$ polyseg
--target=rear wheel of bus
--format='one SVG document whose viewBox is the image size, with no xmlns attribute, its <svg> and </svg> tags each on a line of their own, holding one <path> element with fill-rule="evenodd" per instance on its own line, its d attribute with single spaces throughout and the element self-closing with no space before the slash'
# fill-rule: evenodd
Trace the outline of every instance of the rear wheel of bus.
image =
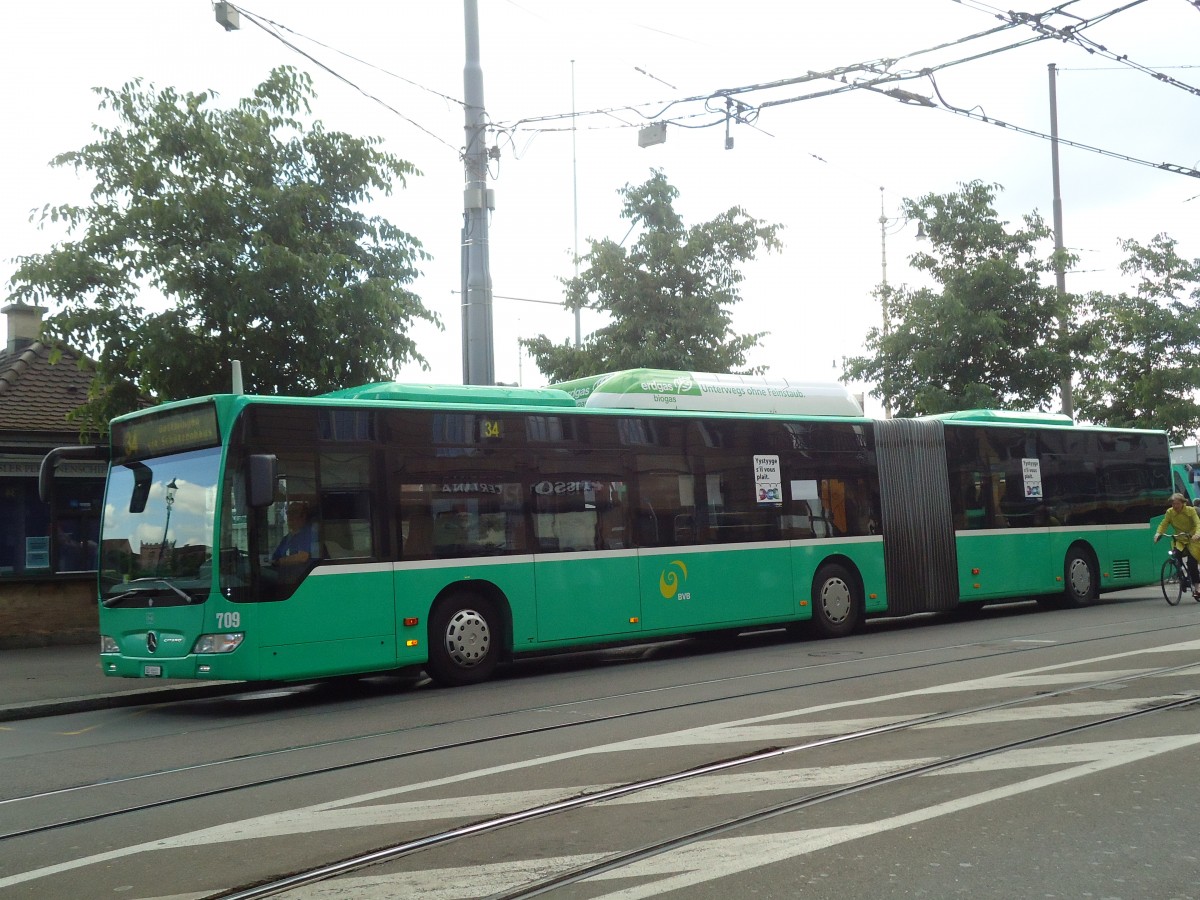
<svg viewBox="0 0 1200 900">
<path fill-rule="evenodd" d="M 854 631 L 861 619 L 862 599 L 857 579 L 844 565 L 832 563 L 821 567 L 814 578 L 813 587 L 813 626 L 819 636 L 826 637 L 839 637 L 847 635 Z"/>
<path fill-rule="evenodd" d="M 429 657 L 426 670 L 434 681 L 446 687 L 478 683 L 488 679 L 494 672 L 500 658 L 502 635 L 499 610 L 492 600 L 472 591 L 459 589 L 451 592 L 437 602 L 429 620 Z"/>
<path fill-rule="evenodd" d="M 1068 608 L 1086 606 L 1099 597 L 1099 586 L 1098 567 L 1091 549 L 1083 544 L 1074 544 L 1069 548 L 1064 561 L 1064 589 L 1061 603 Z"/>
</svg>

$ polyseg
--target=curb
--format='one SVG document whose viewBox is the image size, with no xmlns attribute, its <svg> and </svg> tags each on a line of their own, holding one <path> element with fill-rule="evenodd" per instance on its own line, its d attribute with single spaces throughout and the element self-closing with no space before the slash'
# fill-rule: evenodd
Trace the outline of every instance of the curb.
<svg viewBox="0 0 1200 900">
<path fill-rule="evenodd" d="M 18 721 L 36 718 L 91 711 L 224 696 L 246 689 L 248 683 L 223 681 L 194 685 L 168 686 L 139 691 L 37 701 L 0 706 L 0 722 Z"/>
</svg>

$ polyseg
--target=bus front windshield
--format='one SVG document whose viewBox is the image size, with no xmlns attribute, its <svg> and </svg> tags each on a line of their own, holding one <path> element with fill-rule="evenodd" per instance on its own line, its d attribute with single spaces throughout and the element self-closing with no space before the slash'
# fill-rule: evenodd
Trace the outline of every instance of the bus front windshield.
<svg viewBox="0 0 1200 900">
<path fill-rule="evenodd" d="M 113 465 L 109 472 L 102 523 L 100 562 L 100 599 L 105 606 L 178 605 L 204 601 L 212 585 L 212 557 L 220 448 L 209 448 Z"/>
</svg>

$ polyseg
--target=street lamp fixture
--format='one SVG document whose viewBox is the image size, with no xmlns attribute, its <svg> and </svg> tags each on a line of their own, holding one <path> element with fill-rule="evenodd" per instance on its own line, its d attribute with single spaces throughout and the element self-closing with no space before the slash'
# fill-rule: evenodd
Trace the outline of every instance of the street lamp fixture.
<svg viewBox="0 0 1200 900">
<path fill-rule="evenodd" d="M 174 478 L 166 485 L 165 492 L 166 515 L 162 542 L 160 548 L 158 559 L 160 565 L 166 553 L 170 518 L 178 487 Z M 156 573 L 157 575 L 158 565 L 156 565 Z"/>
</svg>

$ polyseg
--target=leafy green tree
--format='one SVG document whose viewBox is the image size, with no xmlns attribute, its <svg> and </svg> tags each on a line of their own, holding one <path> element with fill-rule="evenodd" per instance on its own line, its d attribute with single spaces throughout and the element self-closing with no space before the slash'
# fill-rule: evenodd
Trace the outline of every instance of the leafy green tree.
<svg viewBox="0 0 1200 900">
<path fill-rule="evenodd" d="M 1161 233 L 1144 246 L 1133 240 L 1122 240 L 1121 247 L 1128 255 L 1121 267 L 1123 273 L 1138 278 L 1135 293 L 1112 296 L 1097 292 L 1086 297 L 1092 332 L 1092 347 L 1084 364 L 1076 398 L 1080 416 L 1096 423 L 1117 427 L 1159 428 L 1168 431 L 1174 441 L 1182 443 L 1200 428 L 1200 408 L 1194 399 L 1200 387 L 1200 258 L 1188 261 L 1177 254 L 1177 241 Z"/>
<path fill-rule="evenodd" d="M 441 323 L 408 288 L 426 255 L 417 240 L 384 219 L 362 214 L 361 204 L 418 172 L 408 163 L 379 149 L 379 138 L 358 138 L 301 121 L 315 95 L 308 75 L 281 66 L 233 109 L 214 108 L 212 96 L 146 87 L 137 79 L 117 90 L 99 89 L 100 109 L 115 117 L 116 124 L 96 126 L 97 139 L 80 150 L 57 156 L 51 164 L 89 172 L 96 179 L 89 204 L 45 206 L 40 223 L 65 223 L 69 238 L 45 253 L 20 258 L 8 298 L 62 308 L 46 319 L 46 336 L 66 341 L 96 359 L 96 377 L 83 420 L 98 423 L 136 403 L 137 392 L 162 401 L 228 390 L 230 358 L 243 360 L 247 389 L 260 393 L 313 393 L 386 378 L 408 359 L 425 362 L 406 330 L 417 320 Z"/>
<path fill-rule="evenodd" d="M 612 322 L 589 335 L 578 349 L 569 342 L 556 344 L 544 335 L 523 341 L 543 374 L 553 381 L 636 367 L 722 372 L 744 370 L 747 353 L 766 333 L 736 335 L 731 328 L 731 307 L 741 301 L 738 286 L 744 278 L 737 266 L 754 258 L 759 249 L 779 249 L 777 234 L 781 227 L 753 219 L 741 207 L 733 207 L 710 221 L 687 228 L 672 204 L 679 194 L 660 170 L 652 170 L 652 177 L 643 185 L 624 187 L 617 192 L 625 199 L 621 216 L 642 231 L 630 250 L 612 240 L 589 240 L 590 250 L 581 260 L 587 267 L 575 278 L 565 279 L 567 308 L 605 310 Z"/>
<path fill-rule="evenodd" d="M 1062 310 L 1053 284 L 1046 286 L 1046 276 L 1054 271 L 1054 256 L 1039 256 L 1039 247 L 1053 234 L 1036 212 L 1023 216 L 1023 225 L 1011 231 L 998 218 L 993 204 L 998 186 L 975 181 L 961 184 L 958 192 L 904 201 L 905 215 L 924 224 L 931 245 L 928 252 L 917 252 L 910 262 L 940 286 L 936 289 L 879 288 L 889 291 L 890 329 L 871 328 L 865 343 L 870 354 L 848 360 L 846 378 L 879 384 L 872 392 L 901 415 L 930 414 L 965 408 L 1046 408 L 1070 364 L 1070 353 L 1087 343 L 1079 334 L 1064 342 L 1058 332 Z"/>
</svg>

